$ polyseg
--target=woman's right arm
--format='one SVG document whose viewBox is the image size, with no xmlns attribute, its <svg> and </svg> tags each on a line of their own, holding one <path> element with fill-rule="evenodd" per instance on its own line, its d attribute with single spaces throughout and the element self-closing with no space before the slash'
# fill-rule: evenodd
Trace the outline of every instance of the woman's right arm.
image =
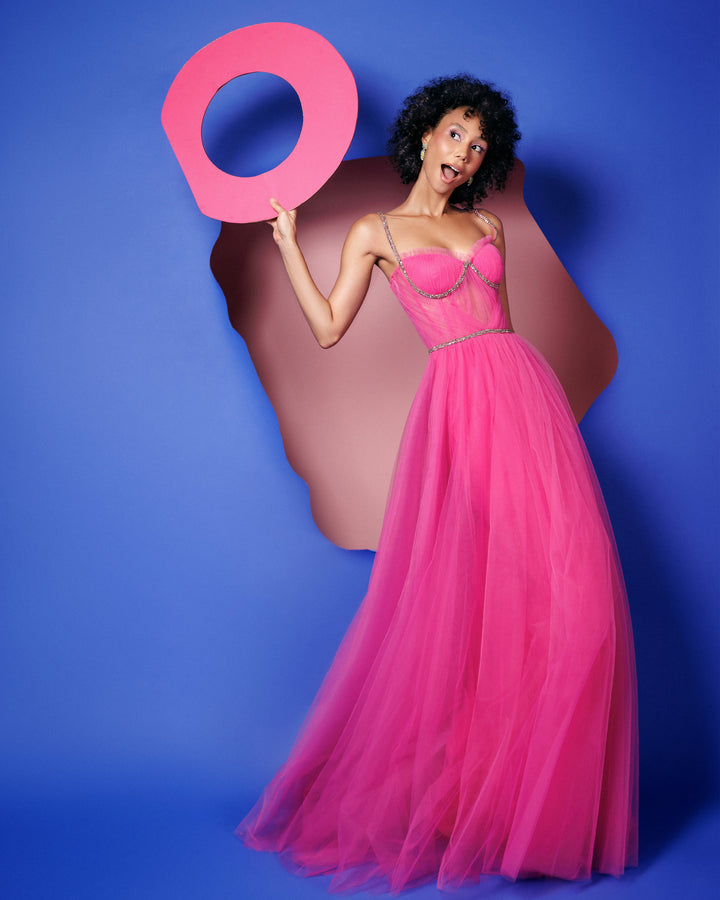
<svg viewBox="0 0 720 900">
<path fill-rule="evenodd" d="M 338 342 L 352 322 L 366 295 L 369 285 L 373 267 L 378 257 L 373 248 L 377 240 L 376 217 L 366 216 L 356 221 L 350 230 L 343 246 L 339 275 L 328 297 L 324 297 L 315 284 L 297 242 L 295 224 L 296 210 L 287 211 L 272 198 L 270 202 L 277 213 L 277 218 L 271 221 L 274 239 L 279 248 L 294 291 L 310 328 L 321 347 L 328 348 Z"/>
</svg>

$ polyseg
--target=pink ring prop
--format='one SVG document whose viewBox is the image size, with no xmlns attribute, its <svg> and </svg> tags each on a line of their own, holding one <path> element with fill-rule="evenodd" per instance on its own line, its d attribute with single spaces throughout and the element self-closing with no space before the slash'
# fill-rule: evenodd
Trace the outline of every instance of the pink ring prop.
<svg viewBox="0 0 720 900">
<path fill-rule="evenodd" d="M 275 214 L 268 201 L 272 196 L 287 208 L 295 208 L 315 194 L 337 169 L 351 142 L 357 119 L 358 102 L 356 85 L 351 71 L 340 55 L 326 39 L 312 30 L 291 23 L 264 23 L 236 30 L 214 41 L 194 54 L 178 73 L 169 90 L 162 109 L 162 124 L 200 210 L 208 217 L 227 222 L 253 222 L 274 218 Z M 294 88 L 300 99 L 303 113 L 303 124 L 297 144 L 288 157 L 274 169 L 253 177 L 234 176 L 222 171 L 208 157 L 202 142 L 202 120 L 214 95 L 233 78 L 256 72 L 266 72 L 283 78 Z"/>
</svg>

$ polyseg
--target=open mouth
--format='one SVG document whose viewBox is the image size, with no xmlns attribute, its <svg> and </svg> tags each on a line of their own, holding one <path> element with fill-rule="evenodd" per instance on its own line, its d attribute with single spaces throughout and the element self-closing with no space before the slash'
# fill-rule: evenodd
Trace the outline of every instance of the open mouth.
<svg viewBox="0 0 720 900">
<path fill-rule="evenodd" d="M 451 181 L 459 175 L 459 171 L 452 166 L 447 164 L 442 164 L 441 169 L 443 176 L 446 181 Z"/>
</svg>

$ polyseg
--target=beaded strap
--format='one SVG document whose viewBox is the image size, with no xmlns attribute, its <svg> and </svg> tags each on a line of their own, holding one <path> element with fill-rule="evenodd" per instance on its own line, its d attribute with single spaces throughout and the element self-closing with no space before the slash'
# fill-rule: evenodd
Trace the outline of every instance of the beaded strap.
<svg viewBox="0 0 720 900">
<path fill-rule="evenodd" d="M 496 227 L 490 219 L 479 210 L 473 209 L 472 211 L 475 216 L 481 219 L 489 225 L 493 230 L 493 242 L 497 239 L 498 231 Z"/>
<path fill-rule="evenodd" d="M 448 296 L 458 289 L 463 282 L 469 268 L 484 282 L 494 289 L 499 289 L 501 285 L 490 280 L 474 266 L 470 260 L 464 260 L 461 274 L 456 283 L 446 291 L 436 294 L 429 293 L 423 290 L 412 281 L 406 269 L 402 258 L 398 252 L 390 231 L 385 215 L 381 211 L 379 214 L 390 246 L 403 275 L 411 287 L 422 296 L 429 299 L 442 299 Z M 476 215 L 483 219 L 494 228 L 491 222 L 484 216 L 475 211 Z M 495 228 L 495 237 L 498 232 Z"/>
<path fill-rule="evenodd" d="M 402 266 L 402 262 L 393 239 L 384 213 L 380 211 L 378 214 L 382 221 L 386 236 L 395 258 L 398 264 Z"/>
<path fill-rule="evenodd" d="M 485 329 L 454 339 L 441 343 L 430 348 L 428 352 L 430 353 L 479 336 L 490 334 L 507 334 L 512 333 L 510 329 L 500 329 Z"/>
</svg>

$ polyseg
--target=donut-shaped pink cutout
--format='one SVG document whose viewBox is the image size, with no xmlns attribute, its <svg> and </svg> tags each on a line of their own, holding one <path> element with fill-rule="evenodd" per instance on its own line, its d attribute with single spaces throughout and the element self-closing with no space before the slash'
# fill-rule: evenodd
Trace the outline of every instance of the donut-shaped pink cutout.
<svg viewBox="0 0 720 900">
<path fill-rule="evenodd" d="M 162 124 L 200 210 L 208 217 L 234 223 L 262 221 L 276 216 L 268 199 L 274 196 L 285 208 L 296 208 L 321 188 L 339 166 L 351 142 L 357 119 L 358 102 L 356 85 L 349 67 L 330 43 L 315 31 L 290 23 L 263 23 L 239 29 L 221 37 L 195 53 L 178 73 L 169 90 L 162 109 Z M 297 145 L 284 161 L 270 171 L 251 177 L 229 175 L 214 165 L 207 155 L 202 140 L 202 122 L 211 100 L 220 89 L 236 76 L 264 71 L 286 80 L 298 94 L 303 112 L 303 123 Z"/>
</svg>

